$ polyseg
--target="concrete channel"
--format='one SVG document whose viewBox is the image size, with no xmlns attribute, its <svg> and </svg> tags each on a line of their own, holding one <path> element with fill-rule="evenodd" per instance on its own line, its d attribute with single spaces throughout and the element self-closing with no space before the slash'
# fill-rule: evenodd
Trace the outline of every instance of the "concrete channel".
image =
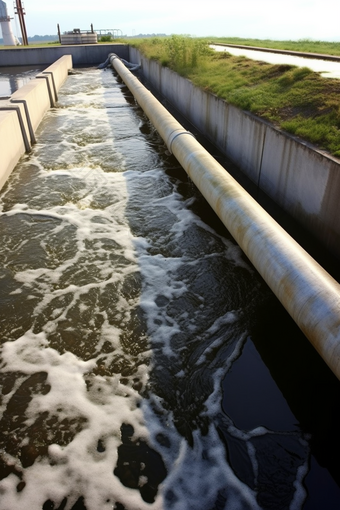
<svg viewBox="0 0 340 510">
<path fill-rule="evenodd" d="M 49 108 L 54 106 L 58 99 L 57 92 L 65 81 L 68 75 L 68 71 L 72 68 L 72 57 L 69 55 L 64 55 L 32 80 L 14 93 L 8 101 L 2 101 L 0 104 L 0 151 L 1 155 L 0 168 L 0 189 L 4 184 L 8 177 L 13 170 L 23 154 L 30 151 L 32 144 L 36 143 L 35 133 L 46 112 Z"/>
<path fill-rule="evenodd" d="M 95 45 L 67 46 L 52 48 L 40 48 L 8 49 L 0 51 L 0 67 L 39 65 L 45 65 L 49 66 L 34 79 L 14 93 L 8 100 L 0 102 L 0 190 L 22 155 L 30 151 L 31 145 L 35 143 L 35 132 L 47 110 L 56 104 L 58 91 L 66 79 L 73 66 L 88 66 L 95 65 L 106 59 L 108 52 L 114 50 L 123 58 L 128 58 L 128 46 L 119 44 L 111 45 Z"/>
<path fill-rule="evenodd" d="M 182 128 L 125 67 L 118 58 L 112 57 L 112 62 L 172 152 L 185 169 L 246 254 L 286 309 L 335 374 L 340 380 L 340 285 L 288 236 L 284 230 L 265 213 L 195 140 L 190 134 Z M 254 180 L 265 182 L 270 178 L 272 182 L 268 188 L 273 188 L 273 175 L 277 175 L 277 196 L 281 194 L 280 183 L 284 182 L 284 189 L 288 191 L 282 202 L 290 204 L 297 199 L 290 195 L 297 190 L 300 209 L 306 209 L 302 203 L 304 195 L 309 208 L 312 202 L 312 219 L 320 211 L 326 190 L 332 187 L 332 195 L 335 201 L 336 195 L 333 184 L 339 172 L 339 162 L 315 151 L 291 138 L 286 138 L 265 123 L 259 123 L 255 118 L 226 105 L 227 111 L 214 96 L 204 97 L 186 81 L 154 62 L 147 61 L 133 49 L 129 54 L 132 61 L 141 64 L 146 77 L 154 82 L 158 80 L 158 87 L 167 98 L 171 92 L 172 99 L 187 103 L 191 112 L 200 111 L 210 128 L 206 126 L 217 145 L 220 138 L 233 151 L 235 161 L 239 159 L 235 154 L 244 159 L 244 139 L 248 152 L 244 166 L 252 171 L 255 162 L 257 170 Z M 73 64 L 71 55 L 63 55 L 40 75 L 12 95 L 8 104 L 2 104 L 0 111 L 0 151 L 6 156 L 1 159 L 0 184 L 3 185 L 22 154 L 35 142 L 35 132 L 46 111 L 57 99 L 57 93 Z M 75 62 L 88 63 L 99 57 L 96 47 L 82 48 Z M 33 49 L 30 58 L 40 61 L 52 59 L 51 51 L 41 53 Z M 332 209 L 328 193 L 327 207 L 328 217 L 334 222 L 334 207 L 338 208 L 338 200 Z M 309 189 L 302 185 L 307 171 L 309 175 Z M 294 168 L 299 162 L 300 176 L 297 183 Z M 339 234 L 335 231 L 332 246 L 336 245 Z M 287 179 L 293 174 L 292 182 L 287 185 Z M 272 161 L 277 161 L 276 167 L 273 171 Z M 322 196 L 315 196 L 321 188 Z M 199 115 L 195 120 L 200 125 Z"/>
<path fill-rule="evenodd" d="M 277 279 L 277 289 L 309 321 L 316 320 L 315 330 L 320 336 L 325 313 L 317 304 L 328 288 L 337 304 L 332 279 L 282 231 L 279 227 L 178 122 L 153 97 L 118 59 L 113 59 L 119 73 L 90 67 L 76 71 L 59 90 L 57 85 L 58 105 L 51 77 L 37 78 L 47 114 L 36 130 L 39 119 L 31 118 L 33 137 L 28 128 L 24 103 L 11 103 L 21 111 L 30 155 L 23 157 L 1 195 L 1 294 L 0 320 L 2 335 L 0 381 L 3 386 L 0 432 L 0 508 L 78 508 L 90 510 L 119 508 L 149 510 L 208 509 L 311 510 L 320 502 L 330 510 L 337 510 L 340 497 L 338 421 L 339 382 L 249 263 L 207 202 L 211 203 L 252 261 L 259 259 L 259 270 Z M 137 89 L 132 96 L 124 82 Z M 316 318 L 304 314 L 314 309 Z"/>
</svg>

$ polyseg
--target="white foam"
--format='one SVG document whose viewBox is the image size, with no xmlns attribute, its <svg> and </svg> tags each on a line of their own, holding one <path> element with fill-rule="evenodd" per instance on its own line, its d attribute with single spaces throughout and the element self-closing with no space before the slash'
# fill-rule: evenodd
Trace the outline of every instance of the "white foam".
<svg viewBox="0 0 340 510">
<path fill-rule="evenodd" d="M 197 510 L 214 507 L 217 499 L 225 510 L 257 509 L 256 493 L 237 477 L 226 459 L 226 451 L 215 428 L 221 419 L 221 381 L 241 352 L 248 333 L 241 325 L 242 313 L 238 308 L 225 306 L 223 294 L 215 299 L 212 286 L 224 276 L 224 272 L 241 267 L 248 275 L 252 273 L 235 245 L 206 225 L 191 209 L 195 202 L 194 198 L 183 199 L 140 133 L 140 112 L 133 116 L 129 107 L 125 121 L 121 111 L 128 109 L 120 90 L 102 87 L 114 80 L 108 72 L 93 70 L 71 77 L 60 97 L 61 107 L 48 114 L 41 127 L 40 140 L 44 140 L 22 164 L 21 173 L 38 182 L 35 195 L 16 174 L 2 197 L 1 216 L 4 221 L 25 220 L 28 229 L 36 228 L 34 239 L 42 260 L 25 267 L 22 263 L 7 263 L 13 275 L 11 297 L 32 308 L 31 326 L 19 337 L 14 327 L 11 340 L 3 344 L 1 369 L 4 375 L 19 374 L 16 381 L 3 399 L 2 414 L 27 377 L 39 373 L 46 374 L 46 381 L 32 390 L 25 414 L 23 429 L 27 432 L 44 414 L 56 420 L 48 431 L 46 454 L 38 456 L 33 464 L 23 469 L 16 455 L 6 454 L 4 459 L 21 473 L 26 486 L 17 492 L 19 478 L 13 473 L 0 481 L 0 510 L 39 509 L 48 498 L 58 507 L 66 496 L 69 510 L 80 496 L 84 496 L 87 510 L 112 509 L 118 501 L 128 510 L 147 509 Z M 138 491 L 124 486 L 113 472 L 116 467 L 123 423 L 133 425 L 135 439 L 148 442 L 163 458 L 169 474 L 160 486 L 154 503 L 145 503 Z M 239 430 L 226 415 L 224 423 L 229 436 L 244 442 L 256 480 L 258 475 L 257 450 L 250 440 L 272 433 L 263 427 L 250 431 Z M 179 434 L 177 426 L 180 417 L 189 423 L 192 445 Z M 301 490 L 304 474 L 301 469 L 295 478 L 296 501 L 302 501 Z M 160 380 L 158 390 L 153 378 L 157 370 L 169 374 L 169 379 Z M 189 402 L 181 417 L 177 403 L 187 395 Z M 32 439 L 31 432 L 21 439 L 20 448 L 30 446 Z M 17 251 L 24 250 L 31 239 L 19 239 Z M 191 395 L 190 390 L 194 378 L 203 386 Z M 140 488 L 146 485 L 148 477 L 142 473 L 137 480 Z M 121 128 L 121 139 L 115 139 L 114 125 Z M 27 198 L 26 203 L 16 194 L 16 185 Z M 63 335 L 67 336 L 78 341 L 69 346 Z M 65 423 L 66 430 L 62 440 L 57 438 Z M 147 397 L 141 398 L 140 389 L 148 389 Z M 208 424 L 203 434 L 200 428 L 201 421 Z M 44 231 L 38 227 L 41 221 L 48 225 Z M 192 408 L 197 409 L 194 421 L 191 416 Z M 134 152 L 128 144 L 133 139 Z"/>
</svg>

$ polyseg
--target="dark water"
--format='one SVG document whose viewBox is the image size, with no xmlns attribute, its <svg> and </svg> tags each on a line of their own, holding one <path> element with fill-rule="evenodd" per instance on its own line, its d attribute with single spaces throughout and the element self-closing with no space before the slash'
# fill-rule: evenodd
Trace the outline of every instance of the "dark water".
<svg viewBox="0 0 340 510">
<path fill-rule="evenodd" d="M 109 71 L 89 69 L 69 78 L 60 93 L 59 106 L 48 113 L 37 133 L 38 142 L 31 155 L 25 156 L 1 193 L 0 231 L 1 235 L 0 312 L 1 350 L 0 509 L 145 509 L 205 510 L 264 509 L 338 509 L 340 504 L 339 433 L 339 384 L 270 292 L 158 136 L 123 84 Z"/>
<path fill-rule="evenodd" d="M 29 66 L 20 66 L 8 67 L 0 66 L 0 99 L 8 97 L 21 87 L 27 83 L 41 71 L 47 67 L 45 66 L 38 66 L 34 69 Z"/>
</svg>

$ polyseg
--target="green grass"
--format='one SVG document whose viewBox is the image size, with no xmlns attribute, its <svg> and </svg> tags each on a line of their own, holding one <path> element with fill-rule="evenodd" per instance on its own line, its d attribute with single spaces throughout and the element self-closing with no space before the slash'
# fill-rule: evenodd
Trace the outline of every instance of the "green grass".
<svg viewBox="0 0 340 510">
<path fill-rule="evenodd" d="M 307 39 L 303 39 L 296 41 L 277 41 L 269 40 L 249 39 L 237 38 L 209 38 L 210 43 L 221 43 L 260 47 L 265 48 L 280 49 L 313 53 L 317 53 L 340 56 L 340 42 L 334 42 L 316 41 Z"/>
<path fill-rule="evenodd" d="M 202 62 L 202 58 L 212 54 L 213 53 L 205 39 L 193 38 L 182 36 L 173 36 L 169 37 L 159 37 L 129 40 L 125 41 L 130 45 L 139 48 L 148 58 L 158 60 L 163 66 L 167 66 L 175 70 L 179 73 L 184 75 L 192 69 L 196 68 Z"/>
<path fill-rule="evenodd" d="M 130 41 L 128 43 L 139 48 L 142 53 L 149 58 L 158 60 L 162 65 L 167 66 L 190 80 L 196 85 L 214 94 L 232 104 L 271 122 L 277 127 L 297 136 L 340 158 L 340 80 L 324 78 L 307 67 L 301 68 L 289 65 L 274 65 L 241 57 L 233 56 L 226 52 L 214 52 L 210 49 L 208 40 L 179 36 L 172 36 L 165 38 L 152 38 Z M 295 49 L 302 50 L 297 41 Z M 258 41 L 260 47 L 265 41 Z"/>
</svg>

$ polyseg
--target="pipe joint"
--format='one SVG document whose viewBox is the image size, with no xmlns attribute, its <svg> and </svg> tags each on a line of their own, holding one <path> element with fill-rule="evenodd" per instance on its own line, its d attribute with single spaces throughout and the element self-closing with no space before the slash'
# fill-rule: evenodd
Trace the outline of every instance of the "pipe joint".
<svg viewBox="0 0 340 510">
<path fill-rule="evenodd" d="M 109 54 L 108 58 L 110 61 L 110 62 L 116 59 L 122 60 L 115 54 L 113 53 L 111 54 Z"/>
<path fill-rule="evenodd" d="M 179 131 L 181 132 L 177 132 L 170 140 L 168 144 L 168 148 L 170 153 L 173 154 L 172 147 L 172 145 L 175 139 L 180 136 L 183 135 L 189 135 L 195 138 L 195 137 L 191 132 L 187 131 Z M 170 135 L 171 136 L 173 133 Z"/>
</svg>

